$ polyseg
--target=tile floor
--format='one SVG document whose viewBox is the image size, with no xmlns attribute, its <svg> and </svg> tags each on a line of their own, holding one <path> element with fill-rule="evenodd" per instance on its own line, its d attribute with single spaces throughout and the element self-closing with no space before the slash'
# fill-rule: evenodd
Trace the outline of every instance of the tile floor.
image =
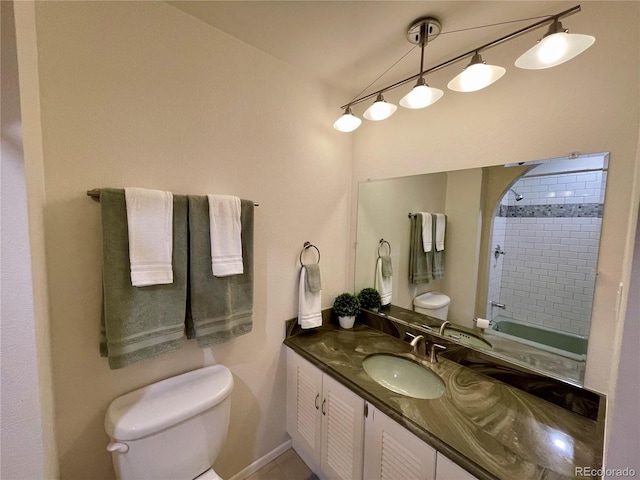
<svg viewBox="0 0 640 480">
<path fill-rule="evenodd" d="M 245 480 L 318 480 L 318 478 L 306 465 L 293 449 L 290 449 L 251 475 Z"/>
</svg>

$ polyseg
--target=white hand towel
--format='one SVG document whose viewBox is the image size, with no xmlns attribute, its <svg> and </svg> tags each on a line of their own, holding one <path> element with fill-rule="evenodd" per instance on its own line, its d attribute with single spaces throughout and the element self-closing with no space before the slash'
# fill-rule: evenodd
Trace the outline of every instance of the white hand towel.
<svg viewBox="0 0 640 480">
<path fill-rule="evenodd" d="M 390 304 L 392 299 L 392 276 L 383 276 L 382 271 L 382 259 L 378 258 L 376 263 L 375 280 L 375 287 L 378 291 L 381 297 L 381 305 L 384 306 Z"/>
<path fill-rule="evenodd" d="M 306 278 L 307 272 L 305 267 L 303 266 L 300 271 L 299 288 L 299 297 L 298 322 L 302 329 L 318 327 L 322 325 L 321 300 L 321 291 L 314 293 L 310 292 L 308 287 Z"/>
<path fill-rule="evenodd" d="M 436 251 L 443 251 L 445 247 L 444 248 L 445 241 L 445 237 L 446 219 L 444 214 L 436 213 L 436 224 L 435 243 Z"/>
<path fill-rule="evenodd" d="M 138 188 L 125 188 L 129 246 L 130 272 L 132 285 L 137 287 L 144 286 L 173 283 L 172 257 L 173 237 L 173 197 L 171 192 Z"/>
<path fill-rule="evenodd" d="M 422 231 L 423 245 L 423 249 L 425 253 L 431 252 L 433 244 L 432 233 L 432 217 L 431 213 L 426 212 L 422 212 Z"/>
<path fill-rule="evenodd" d="M 240 198 L 234 196 L 220 195 L 207 195 L 209 205 L 212 271 L 214 276 L 221 277 L 239 274 L 243 274 L 243 265 L 241 235 L 241 203 Z"/>
</svg>

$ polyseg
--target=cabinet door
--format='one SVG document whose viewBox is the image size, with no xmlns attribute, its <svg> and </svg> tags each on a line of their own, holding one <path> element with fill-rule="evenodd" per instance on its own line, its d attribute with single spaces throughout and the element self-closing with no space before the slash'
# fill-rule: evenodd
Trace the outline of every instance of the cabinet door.
<svg viewBox="0 0 640 480">
<path fill-rule="evenodd" d="M 436 480 L 478 480 L 477 478 L 466 471 L 439 452 L 437 453 Z"/>
<path fill-rule="evenodd" d="M 320 411 L 322 384 L 322 372 L 317 368 L 291 350 L 287 348 L 287 376 L 286 425 L 287 431 L 292 438 L 294 448 L 305 458 L 315 465 L 319 465 L 320 461 L 321 435 L 321 423 L 322 419 Z"/>
<path fill-rule="evenodd" d="M 370 406 L 366 421 L 365 432 L 364 480 L 380 480 L 384 479 L 393 480 L 403 479 L 422 480 L 432 480 L 436 478 L 435 471 L 436 451 L 412 433 L 378 410 Z"/>
<path fill-rule="evenodd" d="M 323 378 L 322 425 L 321 469 L 330 479 L 353 480 L 362 479 L 364 420 L 364 400 L 330 377 L 324 374 Z"/>
</svg>

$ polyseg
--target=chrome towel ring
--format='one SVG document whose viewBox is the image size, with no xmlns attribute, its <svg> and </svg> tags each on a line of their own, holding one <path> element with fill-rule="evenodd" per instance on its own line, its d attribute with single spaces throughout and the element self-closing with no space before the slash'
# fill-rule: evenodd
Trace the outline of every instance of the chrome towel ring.
<svg viewBox="0 0 640 480">
<path fill-rule="evenodd" d="M 381 248 L 386 244 L 388 248 L 388 254 L 386 255 L 390 256 L 391 254 L 391 247 L 389 242 L 383 239 L 380 239 L 378 249 L 378 257 L 381 257 Z"/>
<path fill-rule="evenodd" d="M 300 263 L 303 267 L 305 265 L 302 260 L 302 257 L 306 250 L 310 248 L 314 248 L 316 250 L 318 258 L 317 259 L 316 264 L 320 264 L 320 253 L 319 249 L 308 241 L 306 241 L 300 254 Z"/>
</svg>

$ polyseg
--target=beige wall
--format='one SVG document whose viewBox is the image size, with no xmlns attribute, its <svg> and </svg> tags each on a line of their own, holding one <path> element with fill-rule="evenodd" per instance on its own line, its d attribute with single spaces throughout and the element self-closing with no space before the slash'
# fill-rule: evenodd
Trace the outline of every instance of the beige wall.
<svg viewBox="0 0 640 480">
<path fill-rule="evenodd" d="M 470 169 L 468 170 L 449 172 L 447 176 L 447 191 L 445 212 L 447 216 L 446 241 L 446 272 L 443 289 L 451 299 L 448 318 L 452 322 L 469 327 L 473 327 L 478 270 L 480 231 L 480 211 L 482 180 L 482 169 Z"/>
<path fill-rule="evenodd" d="M 313 242 L 322 251 L 323 307 L 331 306 L 334 296 L 348 288 L 348 252 L 352 138 L 331 129 L 340 98 L 321 84 L 286 65 L 162 2 L 39 2 L 36 7 L 46 195 L 45 216 L 57 429 L 61 476 L 66 479 L 109 478 L 113 476 L 102 419 L 110 401 L 120 394 L 169 376 L 216 362 L 230 366 L 235 379 L 229 437 L 215 467 L 225 479 L 289 439 L 285 430 L 285 366 L 281 343 L 284 337 L 284 321 L 297 315 L 298 255 L 305 240 Z M 202 350 L 186 340 L 181 350 L 113 372 L 98 352 L 101 294 L 99 205 L 85 195 L 87 188 L 135 186 L 195 194 L 213 193 L 232 194 L 259 202 L 255 223 L 254 331 L 229 343 Z"/>
<path fill-rule="evenodd" d="M 354 134 L 354 181 L 392 177 L 556 157 L 575 151 L 590 152 L 611 151 L 606 205 L 603 222 L 602 237 L 585 383 L 592 388 L 605 393 L 609 388 L 610 364 L 617 288 L 621 278 L 639 123 L 640 43 L 638 25 L 640 21 L 638 2 L 584 2 L 582 12 L 567 19 L 565 26 L 576 32 L 592 33 L 598 39 L 587 52 L 556 68 L 539 71 L 526 71 L 511 67 L 517 56 L 532 44 L 539 32 L 523 36 L 486 52 L 484 59 L 508 67 L 507 74 L 497 84 L 478 92 L 466 94 L 447 91 L 442 99 L 427 109 L 414 111 L 400 110 L 385 122 L 365 122 Z M 429 85 L 443 88 L 457 70 L 454 66 L 428 76 Z M 384 94 L 387 100 L 397 103 L 404 93 L 403 87 Z M 366 105 L 354 107 L 354 113 L 361 115 Z"/>
</svg>

